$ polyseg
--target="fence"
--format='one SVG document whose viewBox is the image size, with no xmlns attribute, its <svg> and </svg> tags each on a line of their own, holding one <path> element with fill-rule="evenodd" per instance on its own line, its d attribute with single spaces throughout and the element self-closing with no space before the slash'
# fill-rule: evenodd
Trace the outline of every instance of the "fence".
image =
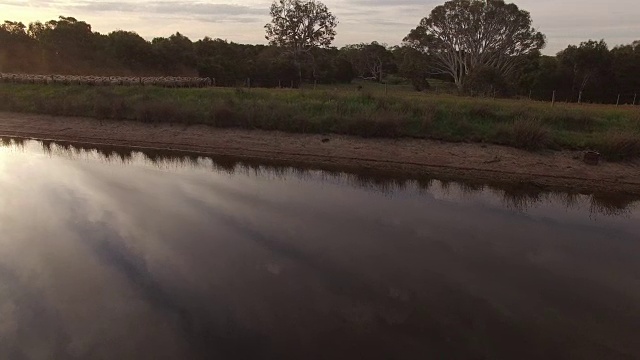
<svg viewBox="0 0 640 360">
<path fill-rule="evenodd" d="M 520 94 L 520 98 L 527 98 L 531 100 L 546 101 L 554 104 L 558 102 L 565 103 L 588 104 L 606 104 L 619 106 L 624 105 L 629 105 L 633 106 L 640 105 L 640 92 L 625 92 L 595 93 L 586 91 L 582 92 L 555 90 L 550 90 L 546 91 L 531 91 L 527 94 Z"/>
</svg>

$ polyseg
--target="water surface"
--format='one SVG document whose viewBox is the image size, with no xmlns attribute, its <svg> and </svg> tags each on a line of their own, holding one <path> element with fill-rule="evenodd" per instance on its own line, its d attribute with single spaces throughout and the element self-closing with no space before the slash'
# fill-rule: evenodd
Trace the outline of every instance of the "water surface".
<svg viewBox="0 0 640 360">
<path fill-rule="evenodd" d="M 425 179 L 419 181 L 260 165 L 232 160 L 171 155 L 112 148 L 107 149 L 4 139 L 0 152 L 0 359 L 627 359 L 640 358 L 640 211 L 637 200 L 621 194 L 548 193 L 518 186 L 502 189 L 485 185 Z"/>
</svg>

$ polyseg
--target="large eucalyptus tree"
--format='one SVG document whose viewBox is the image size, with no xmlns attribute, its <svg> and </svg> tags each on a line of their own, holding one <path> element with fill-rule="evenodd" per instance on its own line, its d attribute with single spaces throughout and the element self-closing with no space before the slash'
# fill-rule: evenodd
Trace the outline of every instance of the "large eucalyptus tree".
<svg viewBox="0 0 640 360">
<path fill-rule="evenodd" d="M 315 0 L 277 0 L 272 3 L 270 10 L 272 21 L 265 25 L 266 37 L 270 44 L 281 48 L 292 57 L 299 74 L 299 80 L 302 81 L 302 71 L 301 60 L 306 55 L 310 55 L 313 48 L 320 47 L 329 47 L 335 38 L 338 22 L 336 18 L 323 3 Z"/>
<path fill-rule="evenodd" d="M 451 0 L 433 9 L 429 16 L 421 20 L 419 26 L 411 31 L 405 39 L 405 43 L 429 55 L 432 60 L 430 67 L 432 73 L 447 74 L 452 77 L 459 90 L 463 90 L 466 78 L 477 69 L 490 68 L 506 77 L 512 74 L 523 57 L 544 48 L 545 36 L 532 27 L 532 22 L 529 12 L 520 9 L 514 4 L 508 4 L 501 0 Z"/>
</svg>

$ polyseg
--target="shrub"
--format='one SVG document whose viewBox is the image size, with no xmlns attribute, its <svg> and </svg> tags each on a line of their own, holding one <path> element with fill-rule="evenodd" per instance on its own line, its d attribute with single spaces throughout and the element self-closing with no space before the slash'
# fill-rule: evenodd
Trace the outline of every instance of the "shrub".
<svg viewBox="0 0 640 360">
<path fill-rule="evenodd" d="M 484 120 L 491 120 L 497 117 L 495 112 L 493 108 L 487 104 L 483 103 L 475 103 L 471 105 L 469 110 L 469 114 L 472 118 Z"/>
<path fill-rule="evenodd" d="M 212 124 L 217 127 L 227 128 L 228 127 L 239 127 L 246 126 L 246 121 L 242 121 L 242 116 L 235 111 L 232 107 L 225 103 L 223 104 L 213 105 L 210 116 Z"/>
<path fill-rule="evenodd" d="M 386 84 L 391 85 L 404 85 L 409 83 L 409 82 L 406 78 L 393 75 L 387 75 L 384 80 Z"/>
<path fill-rule="evenodd" d="M 578 114 L 566 113 L 552 116 L 544 121 L 548 125 L 557 128 L 571 131 L 590 132 L 594 130 L 597 120 L 592 116 L 588 116 L 584 114 Z"/>
<path fill-rule="evenodd" d="M 34 106 L 35 111 L 39 113 L 47 114 L 55 116 L 65 115 L 64 112 L 64 103 L 63 99 L 42 97 L 38 97 L 33 100 Z"/>
<path fill-rule="evenodd" d="M 376 99 L 374 95 L 369 91 L 368 90 L 365 90 L 361 91 L 358 97 L 362 103 L 367 103 L 374 102 Z"/>
<path fill-rule="evenodd" d="M 0 93 L 0 110 L 8 111 L 21 110 L 19 106 L 17 106 L 16 101 L 14 98 L 5 93 Z"/>
<path fill-rule="evenodd" d="M 96 97 L 93 108 L 93 114 L 96 118 L 101 119 L 127 119 L 129 111 L 129 107 L 125 100 L 121 98 L 110 98 Z"/>
<path fill-rule="evenodd" d="M 499 143 L 530 150 L 535 150 L 547 147 L 550 143 L 550 132 L 539 120 L 533 119 L 519 119 L 510 124 L 504 124 L 499 126 L 496 131 L 495 138 Z"/>
<path fill-rule="evenodd" d="M 155 100 L 156 101 L 143 102 L 136 107 L 135 119 L 142 122 L 151 123 L 158 123 L 162 122 L 169 123 L 174 123 L 179 122 L 186 123 L 190 123 L 194 122 L 195 115 L 192 111 L 180 106 L 180 105 L 163 101 Z"/>
<path fill-rule="evenodd" d="M 112 117 L 111 106 L 110 101 L 104 98 L 100 97 L 98 97 L 95 101 L 94 106 L 94 110 L 93 112 L 95 117 L 99 119 L 108 119 Z"/>
<path fill-rule="evenodd" d="M 111 114 L 113 119 L 124 119 L 128 118 L 128 115 L 130 111 L 130 107 L 128 103 L 123 99 L 121 98 L 116 98 L 118 99 L 114 99 L 111 103 Z"/>
<path fill-rule="evenodd" d="M 424 112 L 422 116 L 422 120 L 420 126 L 420 131 L 424 134 L 430 132 L 434 124 L 437 119 L 437 109 L 433 106 L 427 106 L 424 110 Z"/>
<path fill-rule="evenodd" d="M 354 135 L 366 137 L 386 137 L 395 138 L 403 135 L 407 121 L 403 115 L 395 112 L 387 111 L 377 111 L 369 116 L 365 116 L 357 117 L 355 120 L 351 121 L 348 133 Z"/>
<path fill-rule="evenodd" d="M 594 146 L 607 160 L 616 161 L 631 160 L 640 157 L 640 135 L 637 133 L 630 133 L 614 132 L 605 134 L 597 140 Z"/>
</svg>

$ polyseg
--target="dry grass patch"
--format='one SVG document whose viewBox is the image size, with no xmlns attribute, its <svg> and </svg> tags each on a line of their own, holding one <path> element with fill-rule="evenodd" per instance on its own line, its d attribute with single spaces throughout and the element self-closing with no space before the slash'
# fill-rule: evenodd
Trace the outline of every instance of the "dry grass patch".
<svg viewBox="0 0 640 360">
<path fill-rule="evenodd" d="M 536 119 L 519 119 L 510 124 L 503 124 L 498 127 L 496 133 L 496 140 L 501 143 L 520 148 L 531 150 L 537 150 L 548 147 L 551 142 L 550 130 L 540 121 Z"/>
<path fill-rule="evenodd" d="M 612 132 L 604 135 L 593 145 L 607 160 L 614 161 L 622 161 L 640 158 L 640 134 L 634 133 Z"/>
</svg>

